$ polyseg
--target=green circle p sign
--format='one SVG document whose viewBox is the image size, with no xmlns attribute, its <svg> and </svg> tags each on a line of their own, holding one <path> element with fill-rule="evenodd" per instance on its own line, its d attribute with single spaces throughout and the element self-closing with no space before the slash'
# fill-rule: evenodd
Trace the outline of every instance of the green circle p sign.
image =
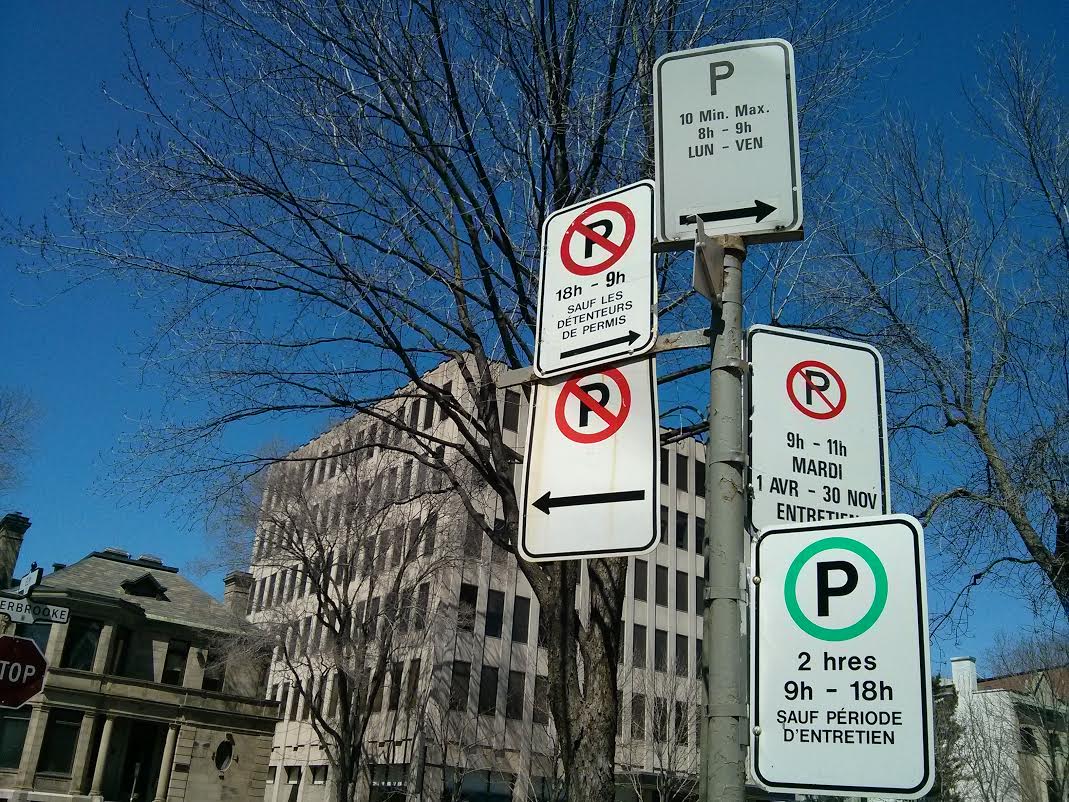
<svg viewBox="0 0 1069 802">
<path fill-rule="evenodd" d="M 794 622 L 807 634 L 826 641 L 844 641 L 857 637 L 866 631 L 878 620 L 886 605 L 888 587 L 886 570 L 876 554 L 867 546 L 854 539 L 843 537 L 828 537 L 812 543 L 798 554 L 787 571 L 784 584 L 784 596 L 787 609 Z M 862 558 L 872 573 L 875 586 L 873 599 L 867 611 L 856 621 L 848 626 L 833 628 L 821 626 L 806 616 L 798 602 L 797 585 L 803 567 L 816 555 L 834 549 L 846 550 Z M 847 584 L 830 590 L 826 584 L 821 588 L 821 574 L 818 567 L 818 612 L 821 605 L 826 605 L 828 595 L 841 595 L 856 587 L 857 575 L 847 576 Z M 832 566 L 849 567 L 849 563 L 827 563 Z M 827 573 L 823 573 L 823 578 L 826 582 Z"/>
</svg>

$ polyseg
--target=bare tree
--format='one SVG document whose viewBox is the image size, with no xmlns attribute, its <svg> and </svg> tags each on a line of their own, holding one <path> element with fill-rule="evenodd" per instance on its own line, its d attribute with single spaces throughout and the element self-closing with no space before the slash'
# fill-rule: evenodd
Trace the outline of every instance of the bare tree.
<svg viewBox="0 0 1069 802">
<path fill-rule="evenodd" d="M 263 500 L 252 565 L 257 575 L 252 603 L 252 619 L 257 626 L 225 644 L 232 660 L 247 652 L 273 652 L 272 687 L 281 688 L 284 718 L 309 722 L 331 765 L 332 791 L 337 802 L 351 802 L 371 781 L 380 756 L 370 745 L 388 731 L 390 741 L 413 742 L 416 725 L 413 713 L 425 683 L 421 678 L 433 632 L 456 621 L 436 606 L 443 572 L 459 560 L 456 539 L 445 535 L 457 528 L 449 516 L 457 512 L 413 478 L 389 488 L 367 486 L 383 477 L 397 476 L 397 460 L 371 443 L 344 456 L 297 458 L 277 463 Z M 305 478 L 315 474 L 331 478 L 325 490 Z"/>
<path fill-rule="evenodd" d="M 75 210 L 71 237 L 25 230 L 19 239 L 79 273 L 101 271 L 130 280 L 168 312 L 148 358 L 171 377 L 176 396 L 207 399 L 208 414 L 152 432 L 140 457 L 175 488 L 236 466 L 255 473 L 264 461 L 226 447 L 225 433 L 257 419 L 287 415 L 376 413 L 377 402 L 402 388 L 409 399 L 441 409 L 453 428 L 448 439 L 387 416 L 381 422 L 415 437 L 408 452 L 436 470 L 497 547 L 513 550 L 518 513 L 512 473 L 520 458 L 502 432 L 496 381 L 501 370 L 530 364 L 540 224 L 554 209 L 652 173 L 651 67 L 657 55 L 686 47 L 771 33 L 788 35 L 799 51 L 808 173 L 822 169 L 839 105 L 872 55 L 857 39 L 889 4 L 875 0 L 833 6 L 762 0 L 515 4 L 481 0 L 316 3 L 298 0 L 188 0 L 197 16 L 150 21 L 141 48 L 133 31 L 130 66 L 146 128 L 88 167 L 100 178 L 86 208 Z M 549 626 L 550 702 L 571 799 L 611 800 L 616 719 L 616 629 L 624 587 L 624 560 L 522 565 Z M 661 276 L 664 327 L 684 326 L 691 315 L 689 269 L 669 260 Z M 498 500 L 505 525 L 498 530 L 466 493 L 474 477 Z M 590 616 L 579 621 L 574 600 L 581 570 L 592 587 Z M 454 383 L 433 383 L 426 372 L 446 360 L 457 367 Z M 168 66 L 163 80 L 139 56 L 147 49 Z"/>
<path fill-rule="evenodd" d="M 23 393 L 9 388 L 0 388 L 0 493 L 9 492 L 18 482 L 20 465 L 29 452 L 30 427 L 34 417 L 33 405 Z"/>
<path fill-rule="evenodd" d="M 628 775 L 636 798 L 644 799 L 644 790 L 650 788 L 650 780 L 657 799 L 666 802 L 681 802 L 695 798 L 698 792 L 699 758 L 698 732 L 703 699 L 702 689 L 698 681 L 675 672 L 642 669 L 632 671 L 629 684 L 642 697 L 650 727 L 641 739 L 632 738 L 624 753 L 630 768 Z"/>
<path fill-rule="evenodd" d="M 957 584 L 964 569 L 966 587 L 949 606 L 952 612 L 987 575 L 1014 572 L 1036 605 L 1054 599 L 1063 620 L 1069 613 L 1069 332 L 1065 310 L 1069 297 L 1069 131 L 1066 126 L 1064 90 L 1050 58 L 1033 55 L 1019 40 L 1008 38 L 992 59 L 992 79 L 971 95 L 981 137 L 975 164 L 954 158 L 943 139 L 903 119 L 894 120 L 865 149 L 861 176 L 848 194 L 845 213 L 821 269 L 808 273 L 805 291 L 795 286 L 792 313 L 812 325 L 847 337 L 863 337 L 880 346 L 888 366 L 888 394 L 899 460 L 894 472 L 910 506 L 929 528 L 935 561 Z"/>
</svg>

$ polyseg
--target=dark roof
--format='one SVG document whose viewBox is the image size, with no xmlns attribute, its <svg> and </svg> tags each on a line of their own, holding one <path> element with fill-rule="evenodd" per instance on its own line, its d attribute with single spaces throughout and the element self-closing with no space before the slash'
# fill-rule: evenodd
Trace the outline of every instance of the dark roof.
<svg viewBox="0 0 1069 802">
<path fill-rule="evenodd" d="M 79 592 L 114 598 L 143 609 L 147 618 L 216 631 L 232 631 L 240 628 L 240 620 L 223 604 L 179 574 L 177 569 L 156 562 L 125 557 L 113 551 L 92 553 L 80 560 L 44 577 L 39 590 Z M 147 576 L 164 589 L 165 599 L 132 594 L 123 590 L 123 584 L 133 585 Z"/>
<path fill-rule="evenodd" d="M 1056 666 L 1035 670 L 980 679 L 977 684 L 978 688 L 982 690 L 1001 689 L 1014 691 L 1027 694 L 1035 692 L 1037 685 L 1044 676 L 1050 683 L 1052 692 L 1060 699 L 1069 699 L 1069 666 Z"/>
</svg>

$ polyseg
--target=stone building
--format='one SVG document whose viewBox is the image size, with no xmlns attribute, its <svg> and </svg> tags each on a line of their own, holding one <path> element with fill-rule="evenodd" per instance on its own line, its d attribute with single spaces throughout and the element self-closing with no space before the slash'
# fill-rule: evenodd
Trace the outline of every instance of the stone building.
<svg viewBox="0 0 1069 802">
<path fill-rule="evenodd" d="M 8 632 L 35 639 L 49 663 L 43 690 L 21 709 L 0 709 L 0 801 L 21 802 L 44 800 L 240 802 L 262 799 L 272 733 L 277 717 L 277 704 L 264 700 L 263 670 L 252 661 L 226 661 L 219 646 L 242 626 L 252 577 L 240 571 L 226 576 L 223 604 L 212 598 L 153 555 L 131 556 L 122 550 L 110 548 L 93 552 L 71 565 L 56 564 L 32 593 L 33 601 L 70 608 L 68 622 L 8 625 Z M 0 522 L 0 574 L 9 579 L 29 520 L 11 513 Z"/>
<path fill-rule="evenodd" d="M 546 705 L 548 670 L 537 599 L 513 556 L 492 545 L 478 532 L 471 538 L 466 512 L 449 509 L 447 498 L 432 508 L 425 499 L 442 485 L 406 453 L 408 440 L 425 431 L 440 443 L 457 436 L 452 422 L 425 398 L 402 390 L 370 414 L 352 417 L 296 451 L 276 469 L 266 494 L 251 570 L 254 577 L 250 621 L 266 625 L 289 621 L 296 641 L 318 640 L 314 593 L 304 572 L 278 556 L 271 512 L 288 503 L 279 497 L 287 488 L 307 505 L 316 533 L 346 530 L 348 516 L 376 499 L 393 499 L 388 519 L 370 539 L 357 530 L 353 543 L 332 545 L 326 576 L 345 575 L 343 593 L 362 621 L 378 616 L 384 626 L 418 630 L 419 640 L 392 656 L 384 688 L 375 698 L 356 701 L 372 710 L 365 744 L 374 767 L 357 799 L 480 800 L 555 800 L 560 781 L 553 727 Z M 686 798 L 695 794 L 702 618 L 705 461 L 703 445 L 688 437 L 661 450 L 660 541 L 653 553 L 629 560 L 622 622 L 624 646 L 620 667 L 620 726 L 617 753 L 618 797 L 622 800 Z M 330 761 L 311 724 L 307 700 L 289 688 L 295 677 L 275 663 L 269 683 L 271 698 L 281 701 L 283 718 L 274 734 L 266 802 L 317 802 L 333 798 Z M 415 589 L 416 603 L 395 602 L 362 582 L 362 565 L 379 577 L 402 564 L 403 541 L 418 532 L 433 546 L 421 547 L 410 564 L 418 566 L 453 542 L 458 558 Z M 528 414 L 523 393 L 505 389 L 497 399 L 507 445 L 522 455 Z M 448 362 L 426 376 L 437 387 L 464 386 Z M 409 430 L 402 434 L 383 424 L 384 416 L 403 422 Z M 578 608 L 585 609 L 590 588 L 580 586 Z M 488 496 L 483 512 L 491 521 L 498 513 Z M 322 696 L 333 710 L 337 703 L 328 688 Z M 413 707 L 403 701 L 415 693 L 420 701 Z"/>
</svg>

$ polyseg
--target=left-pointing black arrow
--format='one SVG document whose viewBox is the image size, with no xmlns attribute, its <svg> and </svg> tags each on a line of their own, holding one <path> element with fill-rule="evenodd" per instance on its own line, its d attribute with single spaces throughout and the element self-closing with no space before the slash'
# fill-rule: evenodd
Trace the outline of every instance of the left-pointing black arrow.
<svg viewBox="0 0 1069 802">
<path fill-rule="evenodd" d="M 635 342 L 641 335 L 635 331 L 629 330 L 629 334 L 581 347 L 561 352 L 561 357 L 564 358 L 602 349 L 610 346 L 624 343 L 631 344 Z"/>
<path fill-rule="evenodd" d="M 641 500 L 645 497 L 645 490 L 637 490 L 602 493 L 586 494 L 551 498 L 551 490 L 547 492 L 532 504 L 548 516 L 553 508 L 557 507 L 574 506 Z"/>
<path fill-rule="evenodd" d="M 697 215 L 705 222 L 712 222 L 747 218 L 754 217 L 754 222 L 760 222 L 778 208 L 756 199 L 753 206 L 712 212 L 703 212 Z M 684 215 L 679 218 L 681 226 L 695 222 L 695 215 Z"/>
</svg>

